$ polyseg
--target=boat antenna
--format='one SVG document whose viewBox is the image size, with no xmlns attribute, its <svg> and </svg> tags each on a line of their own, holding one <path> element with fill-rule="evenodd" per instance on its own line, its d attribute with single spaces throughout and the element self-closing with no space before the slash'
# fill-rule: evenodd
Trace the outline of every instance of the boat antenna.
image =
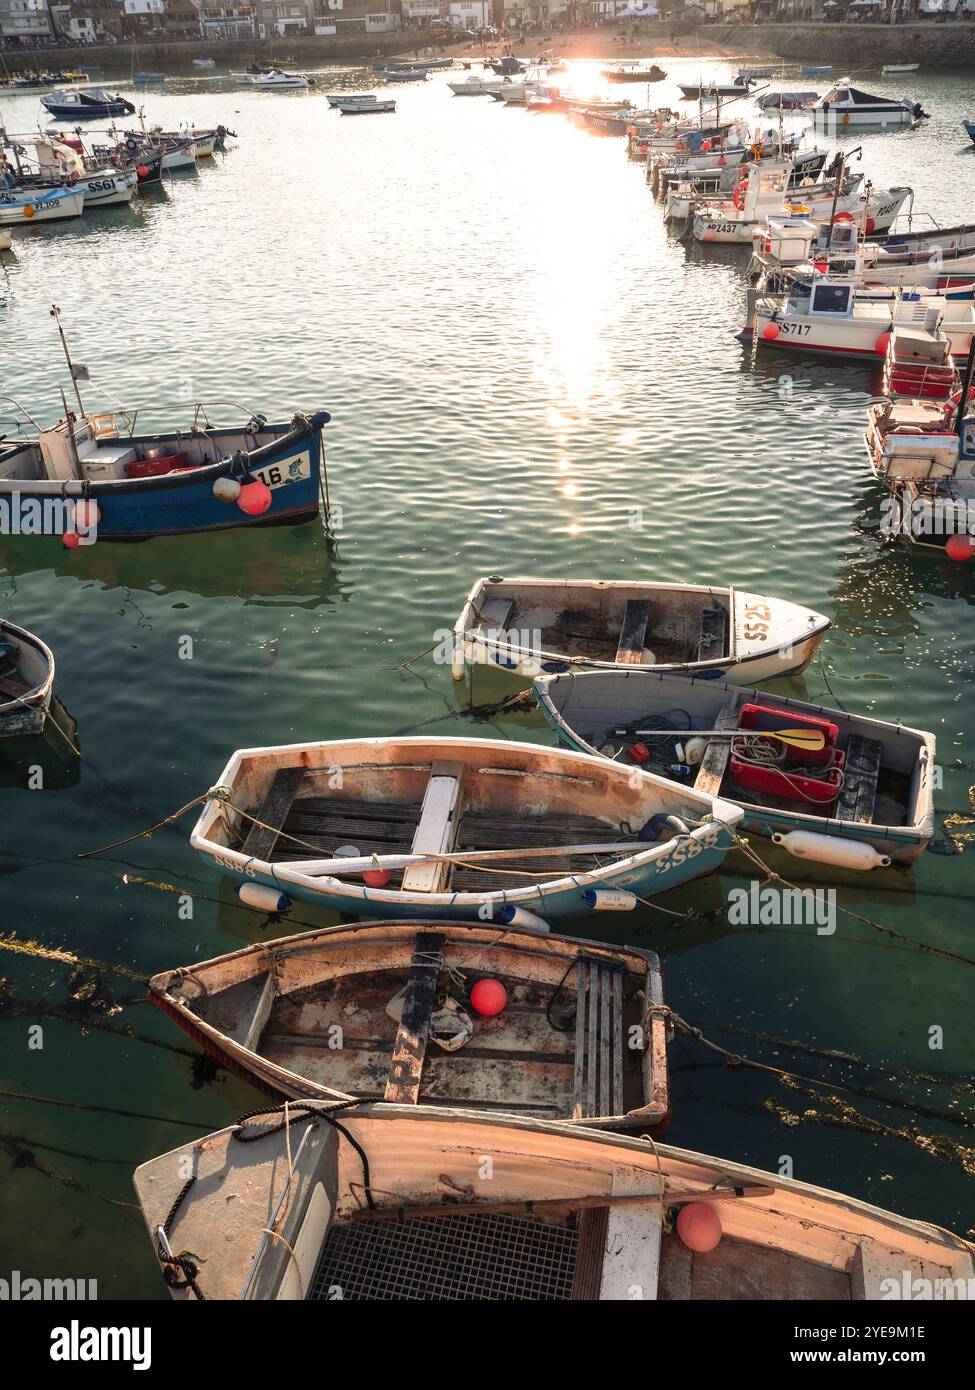
<svg viewBox="0 0 975 1390">
<path fill-rule="evenodd" d="M 51 307 L 50 314 L 55 321 L 70 374 L 81 418 L 85 417 L 86 413 L 79 389 L 75 366 L 72 360 L 61 322 L 61 310 L 56 304 Z"/>
</svg>

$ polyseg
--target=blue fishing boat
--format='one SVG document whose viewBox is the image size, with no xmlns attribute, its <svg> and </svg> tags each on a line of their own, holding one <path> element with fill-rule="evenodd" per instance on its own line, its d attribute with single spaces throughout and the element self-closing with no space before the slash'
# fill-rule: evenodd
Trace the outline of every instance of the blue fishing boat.
<svg viewBox="0 0 975 1390">
<path fill-rule="evenodd" d="M 970 139 L 975 143 L 975 121 L 963 120 L 963 126 Z"/>
<path fill-rule="evenodd" d="M 426 81 L 428 76 L 426 69 L 409 70 L 393 69 L 387 69 L 384 74 L 385 78 L 387 82 L 413 82 Z"/>
<path fill-rule="evenodd" d="M 44 728 L 52 696 L 55 668 L 54 656 L 43 641 L 25 629 L 5 620 L 0 620 L 0 738 L 40 734 Z"/>
<path fill-rule="evenodd" d="M 70 548 L 100 540 L 133 540 L 247 526 L 295 524 L 318 516 L 320 496 L 329 505 L 321 433 L 330 416 L 327 411 L 295 415 L 289 423 L 271 424 L 259 413 L 238 427 L 213 427 L 203 404 L 198 404 L 189 427 L 160 433 L 135 433 L 136 412 L 119 411 L 97 415 L 87 411 L 78 384 L 89 379 L 88 369 L 72 361 L 56 304 L 52 309 L 70 375 L 77 412 L 64 405 L 65 415 L 47 430 L 23 411 L 36 434 L 9 441 L 0 438 L 0 520 L 4 534 L 59 535 Z"/>
<path fill-rule="evenodd" d="M 832 65 L 802 65 L 800 68 L 800 75 L 807 76 L 820 76 L 831 75 L 833 70 Z"/>
<path fill-rule="evenodd" d="M 323 476 L 321 430 L 331 417 L 323 410 L 310 416 L 296 415 L 289 424 L 269 424 L 260 416 L 237 428 L 214 428 L 195 418 L 190 428 L 155 434 L 134 434 L 127 419 L 115 414 L 96 416 L 71 413 L 33 439 L 0 445 L 0 515 L 6 514 L 8 532 L 24 534 L 57 534 L 81 544 L 107 540 L 135 540 L 237 527 L 300 523 L 318 515 Z"/>
<path fill-rule="evenodd" d="M 353 916 L 493 922 L 533 930 L 548 930 L 549 923 L 602 910 L 632 910 L 641 901 L 719 867 L 733 843 L 742 810 L 695 789 L 603 759 L 534 744 L 496 740 L 415 736 L 323 742 L 241 750 L 232 755 L 191 834 L 191 846 L 240 882 L 239 895 L 246 904 L 269 911 L 284 911 L 293 897 Z"/>
</svg>

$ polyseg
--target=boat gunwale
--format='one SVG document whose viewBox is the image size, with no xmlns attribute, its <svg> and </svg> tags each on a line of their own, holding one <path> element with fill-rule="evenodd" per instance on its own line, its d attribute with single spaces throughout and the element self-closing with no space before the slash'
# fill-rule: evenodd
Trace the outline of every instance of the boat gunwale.
<svg viewBox="0 0 975 1390">
<path fill-rule="evenodd" d="M 55 659 L 52 651 L 44 641 L 28 630 L 6 619 L 0 619 L 0 638 L 5 633 L 11 633 L 18 642 L 22 642 L 35 649 L 47 664 L 47 674 L 41 682 L 24 695 L 0 702 L 0 719 L 27 709 L 35 709 L 46 704 L 51 694 L 55 677 Z"/>
</svg>

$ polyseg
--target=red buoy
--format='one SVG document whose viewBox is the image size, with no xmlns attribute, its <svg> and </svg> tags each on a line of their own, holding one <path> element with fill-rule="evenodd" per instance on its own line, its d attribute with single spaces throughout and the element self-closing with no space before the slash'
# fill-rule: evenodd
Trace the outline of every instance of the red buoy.
<svg viewBox="0 0 975 1390">
<path fill-rule="evenodd" d="M 148 176 L 149 171 L 148 167 L 144 165 L 138 166 L 136 171 L 139 178 L 144 179 Z"/>
<path fill-rule="evenodd" d="M 888 348 L 892 335 L 891 331 L 888 330 L 881 334 L 876 340 L 874 345 L 875 351 L 878 355 L 886 356 Z"/>
<path fill-rule="evenodd" d="M 722 1237 L 721 1219 L 714 1207 L 704 1202 L 692 1202 L 681 1207 L 677 1217 L 676 1226 L 677 1233 L 682 1242 L 688 1249 L 700 1253 L 706 1253 L 716 1248 Z"/>
<path fill-rule="evenodd" d="M 865 230 L 867 235 L 871 235 L 875 229 L 876 224 L 874 219 L 870 217 L 867 217 L 865 225 Z"/>
<path fill-rule="evenodd" d="M 259 515 L 267 511 L 271 505 L 272 497 L 270 488 L 262 481 L 258 480 L 243 485 L 237 498 L 237 505 L 248 515 Z"/>
<path fill-rule="evenodd" d="M 781 333 L 781 328 L 779 324 L 775 322 L 770 322 L 763 327 L 762 335 L 763 339 L 770 342 L 775 340 Z"/>
<path fill-rule="evenodd" d="M 484 978 L 476 982 L 471 991 L 471 1004 L 477 1012 L 484 1016 L 490 1017 L 501 1013 L 507 1003 L 507 991 L 501 982 L 492 978 Z"/>
<path fill-rule="evenodd" d="M 391 878 L 391 874 L 387 869 L 378 868 L 374 869 L 365 870 L 362 875 L 363 881 L 367 886 L 379 888 L 386 886 L 389 882 Z"/>
<path fill-rule="evenodd" d="M 65 548 L 71 549 L 78 548 L 81 544 L 81 539 L 77 532 L 73 531 L 69 531 L 62 534 L 62 542 Z"/>
<path fill-rule="evenodd" d="M 954 561 L 963 562 L 971 560 L 975 551 L 975 538 L 966 534 L 958 533 L 950 536 L 946 542 L 945 549 L 947 556 Z"/>
</svg>

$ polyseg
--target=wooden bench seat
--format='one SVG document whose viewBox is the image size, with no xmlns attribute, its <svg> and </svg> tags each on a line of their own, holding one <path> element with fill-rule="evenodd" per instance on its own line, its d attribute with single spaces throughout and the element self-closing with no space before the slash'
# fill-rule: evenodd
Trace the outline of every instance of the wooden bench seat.
<svg viewBox="0 0 975 1390">
<path fill-rule="evenodd" d="M 251 823 L 241 851 L 246 855 L 268 863 L 272 858 L 274 847 L 305 774 L 305 769 L 301 767 L 280 768 L 274 775 L 264 799 L 256 814 L 256 820 L 263 824 Z"/>
<path fill-rule="evenodd" d="M 641 664 L 650 612 L 650 606 L 647 601 L 630 599 L 626 603 L 620 636 L 615 659 L 618 663 L 631 664 Z"/>
<path fill-rule="evenodd" d="M 732 738 L 713 738 L 708 741 L 694 784 L 695 790 L 713 796 L 719 796 L 722 783 L 729 764 L 732 744 Z M 719 712 L 714 725 L 716 729 L 736 729 L 738 717 L 736 704 L 733 700 Z"/>
<path fill-rule="evenodd" d="M 418 1104 L 422 1073 L 434 1003 L 443 962 L 442 954 L 445 938 L 441 933 L 419 932 L 416 936 L 404 1000 L 384 1096 L 386 1103 Z"/>
<path fill-rule="evenodd" d="M 463 767 L 461 763 L 433 762 L 432 767 L 411 849 L 414 854 L 442 854 L 450 851 L 455 841 Z M 403 874 L 402 885 L 403 891 L 433 893 L 442 891 L 450 874 L 451 864 L 431 859 L 428 863 L 410 865 Z"/>
<path fill-rule="evenodd" d="M 582 955 L 578 962 L 573 1100 L 572 1118 L 577 1119 L 623 1114 L 623 969 L 609 962 Z"/>
<path fill-rule="evenodd" d="M 836 819 L 868 824 L 874 821 L 876 797 L 883 750 L 881 741 L 852 734 L 846 747 L 843 785 L 837 798 L 834 815 Z"/>
<path fill-rule="evenodd" d="M 477 626 L 484 632 L 495 634 L 503 633 L 506 629 L 510 620 L 513 605 L 513 601 L 509 598 L 501 596 L 489 599 L 477 608 Z"/>
</svg>

